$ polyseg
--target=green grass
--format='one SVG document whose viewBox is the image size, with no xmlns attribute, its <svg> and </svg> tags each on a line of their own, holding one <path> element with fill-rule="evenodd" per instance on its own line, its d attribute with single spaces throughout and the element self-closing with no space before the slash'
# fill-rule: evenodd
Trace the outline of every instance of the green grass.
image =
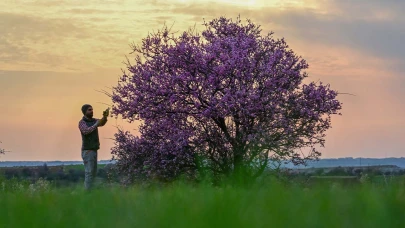
<svg viewBox="0 0 405 228">
<path fill-rule="evenodd" d="M 264 186 L 247 189 L 235 187 L 218 188 L 206 186 L 195 187 L 188 185 L 179 184 L 169 187 L 149 189 L 141 188 L 107 188 L 97 189 L 89 193 L 84 192 L 80 187 L 76 189 L 54 189 L 47 192 L 39 191 L 31 194 L 27 191 L 12 191 L 0 192 L 0 227 L 162 227 L 312 227 L 402 227 L 405 222 L 405 191 L 401 185 L 396 186 L 376 187 L 363 185 L 355 188 L 351 188 L 335 186 L 321 186 L 311 189 L 305 189 L 298 187 L 285 187 L 275 184 L 268 184 Z"/>
</svg>

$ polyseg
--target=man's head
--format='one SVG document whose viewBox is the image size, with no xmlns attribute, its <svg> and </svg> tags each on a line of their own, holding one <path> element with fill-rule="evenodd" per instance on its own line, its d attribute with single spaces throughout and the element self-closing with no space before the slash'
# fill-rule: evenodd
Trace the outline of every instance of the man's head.
<svg viewBox="0 0 405 228">
<path fill-rule="evenodd" d="M 81 109 L 84 116 L 86 116 L 88 118 L 92 118 L 93 116 L 93 109 L 91 105 L 87 104 L 86 104 L 84 105 L 83 105 Z"/>
</svg>

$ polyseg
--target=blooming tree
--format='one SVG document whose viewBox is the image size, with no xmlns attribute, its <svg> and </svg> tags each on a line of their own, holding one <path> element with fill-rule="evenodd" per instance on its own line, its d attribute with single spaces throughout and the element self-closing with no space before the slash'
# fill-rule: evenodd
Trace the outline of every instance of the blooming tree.
<svg viewBox="0 0 405 228">
<path fill-rule="evenodd" d="M 184 174 L 194 174 L 203 171 L 230 176 L 236 174 L 254 178 L 259 176 L 273 160 L 293 162 L 295 164 L 302 164 L 311 159 L 316 159 L 321 155 L 317 149 L 317 145 L 324 146 L 325 131 L 331 127 L 331 115 L 340 114 L 341 104 L 336 98 L 338 93 L 320 82 L 306 84 L 302 81 L 309 76 L 303 70 L 309 67 L 306 61 L 290 50 L 284 39 L 274 39 L 271 32 L 262 37 L 260 27 L 249 20 L 244 25 L 238 17 L 236 21 L 223 17 L 204 23 L 205 28 L 201 34 L 190 30 L 176 36 L 166 27 L 144 38 L 141 45 L 133 45 L 133 51 L 137 53 L 134 64 L 128 63 L 128 73 L 124 72 L 111 95 L 113 103 L 112 114 L 126 119 L 130 122 L 141 119 L 140 136 L 134 136 L 130 133 L 120 130 L 116 135 L 116 144 L 112 151 L 120 170 L 130 178 L 137 177 L 149 178 L 153 177 L 165 180 L 170 180 Z M 300 152 L 300 148 L 310 148 L 309 152 L 305 154 Z"/>
</svg>

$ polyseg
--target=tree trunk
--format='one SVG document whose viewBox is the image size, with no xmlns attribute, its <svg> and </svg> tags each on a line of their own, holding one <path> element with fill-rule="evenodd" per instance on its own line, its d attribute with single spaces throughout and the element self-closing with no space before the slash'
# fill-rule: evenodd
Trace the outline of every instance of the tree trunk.
<svg viewBox="0 0 405 228">
<path fill-rule="evenodd" d="M 249 178 L 246 174 L 245 165 L 243 159 L 243 154 L 239 153 L 235 153 L 234 158 L 234 164 L 233 177 L 232 177 L 234 184 L 241 185 L 246 185 Z"/>
</svg>

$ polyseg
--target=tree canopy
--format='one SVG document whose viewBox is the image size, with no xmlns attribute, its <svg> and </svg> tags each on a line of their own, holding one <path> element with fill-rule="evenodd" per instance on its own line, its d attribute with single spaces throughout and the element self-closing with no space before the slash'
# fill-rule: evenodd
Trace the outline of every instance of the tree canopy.
<svg viewBox="0 0 405 228">
<path fill-rule="evenodd" d="M 124 72 L 111 95 L 113 103 L 112 114 L 122 117 L 130 122 L 141 119 L 142 123 L 139 129 L 141 136 L 135 136 L 127 131 L 119 131 L 115 136 L 116 146 L 111 150 L 120 170 L 128 176 L 128 180 L 135 178 L 157 178 L 161 180 L 172 180 L 183 174 L 198 175 L 204 172 L 223 176 L 242 175 L 252 178 L 258 177 L 269 165 L 271 161 L 289 161 L 295 164 L 301 164 L 310 159 L 317 159 L 321 154 L 315 147 L 325 145 L 325 131 L 331 128 L 331 115 L 340 114 L 341 104 L 337 99 L 338 92 L 320 82 L 311 82 L 306 84 L 302 81 L 309 76 L 304 70 L 308 68 L 307 62 L 292 51 L 284 39 L 273 39 L 273 31 L 263 36 L 260 27 L 249 20 L 243 24 L 239 17 L 236 21 L 223 17 L 204 22 L 205 29 L 200 34 L 191 29 L 176 36 L 166 27 L 144 38 L 142 44 L 131 46 L 136 54 L 135 64 L 128 63 L 128 73 Z M 309 153 L 305 154 L 300 152 L 300 148 L 310 148 Z"/>
</svg>

